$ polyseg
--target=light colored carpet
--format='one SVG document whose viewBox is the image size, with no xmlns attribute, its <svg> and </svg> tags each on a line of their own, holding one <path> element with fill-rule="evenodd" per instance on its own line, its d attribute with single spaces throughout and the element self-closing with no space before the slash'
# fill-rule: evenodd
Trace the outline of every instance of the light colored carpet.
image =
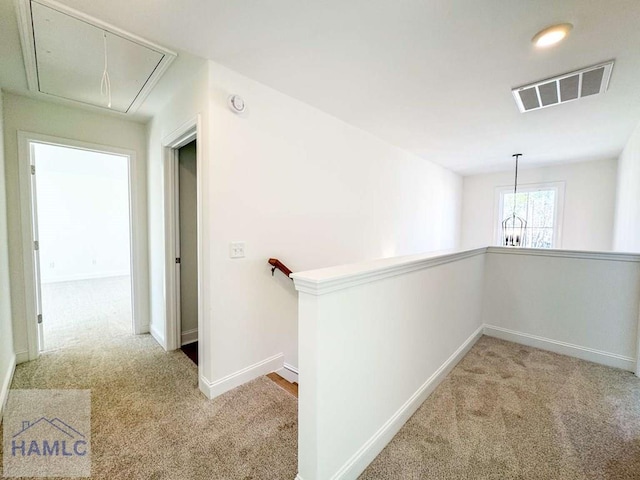
<svg viewBox="0 0 640 480">
<path fill-rule="evenodd" d="M 92 340 L 98 340 L 104 336 L 119 336 L 132 334 L 131 285 L 129 276 L 114 277 L 42 284 L 43 326 L 44 330 L 45 352 L 71 346 L 77 346 Z"/>
<path fill-rule="evenodd" d="M 362 475 L 361 479 L 554 479 L 562 480 L 609 479 L 640 479 L 640 380 L 631 373 L 483 336 L 467 355 L 424 403 Z"/>
<path fill-rule="evenodd" d="M 92 479 L 185 479 L 293 479 L 297 471 L 297 399 L 264 376 L 210 401 L 200 393 L 197 386 L 197 367 L 179 350 L 167 353 L 148 335 L 105 336 L 97 342 L 92 334 L 90 343 L 79 342 L 57 351 L 44 353 L 38 360 L 18 365 L 12 385 L 12 389 L 90 389 L 92 400 L 91 430 L 92 452 Z"/>
<path fill-rule="evenodd" d="M 640 380 L 629 373 L 483 336 L 470 352 L 434 392 L 360 478 L 367 479 L 640 479 Z M 104 337 L 99 342 L 81 343 L 60 350 L 43 354 L 39 360 L 18 366 L 12 388 L 73 388 L 92 389 L 92 412 L 93 479 L 294 479 L 297 469 L 297 400 L 264 376 L 209 402 L 197 389 L 197 367 L 180 351 L 165 353 L 149 335 Z"/>
</svg>

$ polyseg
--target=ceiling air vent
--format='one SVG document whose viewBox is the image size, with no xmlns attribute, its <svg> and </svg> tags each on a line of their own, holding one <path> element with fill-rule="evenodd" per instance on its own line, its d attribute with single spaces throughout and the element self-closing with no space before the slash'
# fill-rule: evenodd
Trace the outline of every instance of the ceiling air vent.
<svg viewBox="0 0 640 480">
<path fill-rule="evenodd" d="M 512 89 L 512 93 L 520 111 L 526 112 L 564 103 L 585 97 L 603 93 L 607 90 L 614 62 L 611 61 L 561 75 L 556 77 Z"/>
</svg>

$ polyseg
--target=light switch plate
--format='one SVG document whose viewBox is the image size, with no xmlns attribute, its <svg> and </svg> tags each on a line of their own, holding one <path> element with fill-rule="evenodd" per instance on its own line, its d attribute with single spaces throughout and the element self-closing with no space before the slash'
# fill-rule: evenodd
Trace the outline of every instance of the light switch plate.
<svg viewBox="0 0 640 480">
<path fill-rule="evenodd" d="M 244 258 L 245 256 L 245 242 L 231 242 L 230 245 L 230 258 Z"/>
</svg>

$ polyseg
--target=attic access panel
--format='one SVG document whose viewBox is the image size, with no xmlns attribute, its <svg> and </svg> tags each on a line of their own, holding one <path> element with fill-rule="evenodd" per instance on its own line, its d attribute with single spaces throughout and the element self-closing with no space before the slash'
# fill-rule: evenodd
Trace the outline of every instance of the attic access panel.
<svg viewBox="0 0 640 480">
<path fill-rule="evenodd" d="M 111 90 L 111 110 L 123 113 L 133 113 L 140 105 L 176 55 L 169 51 L 97 20 L 57 4 L 43 0 L 22 0 L 20 12 L 23 49 L 30 89 L 39 93 L 108 109 L 108 98 L 101 93 L 101 83 L 105 62 L 105 39 Z"/>
<path fill-rule="evenodd" d="M 589 96 L 601 94 L 607 90 L 614 62 L 610 61 L 605 63 L 596 65 L 548 79 L 512 89 L 512 93 L 519 109 L 522 113 L 576 100 Z"/>
</svg>

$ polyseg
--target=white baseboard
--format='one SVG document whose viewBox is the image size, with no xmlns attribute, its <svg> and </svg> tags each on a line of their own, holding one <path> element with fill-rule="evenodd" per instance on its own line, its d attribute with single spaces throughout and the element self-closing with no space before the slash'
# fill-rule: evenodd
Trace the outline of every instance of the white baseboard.
<svg viewBox="0 0 640 480">
<path fill-rule="evenodd" d="M 564 342 L 490 325 L 484 324 L 484 331 L 485 335 L 561 354 L 570 356 L 608 366 L 623 369 L 633 372 L 636 368 L 636 360 L 633 358 Z"/>
<path fill-rule="evenodd" d="M 162 348 L 166 351 L 168 351 L 164 336 L 156 329 L 154 325 L 150 325 L 149 331 L 152 336 Z"/>
<path fill-rule="evenodd" d="M 426 381 L 405 403 L 332 477 L 332 480 L 357 478 L 384 448 L 395 435 L 455 366 L 467 353 L 482 335 L 483 331 L 482 325 L 448 358 L 440 368 L 429 377 Z"/>
<path fill-rule="evenodd" d="M 78 274 L 74 274 L 54 277 L 42 280 L 42 283 L 45 284 L 57 283 L 75 281 L 97 279 L 102 278 L 106 278 L 126 276 L 130 276 L 130 271 L 122 271 L 116 272 L 112 271 L 110 272 L 102 272 Z"/>
<path fill-rule="evenodd" d="M 191 343 L 197 342 L 198 340 L 198 329 L 196 328 L 194 329 L 188 330 L 181 333 L 181 345 L 185 345 Z"/>
<path fill-rule="evenodd" d="M 298 369 L 289 364 L 284 363 L 283 368 L 276 371 L 277 374 L 284 378 L 291 383 L 298 383 Z"/>
<path fill-rule="evenodd" d="M 150 326 L 147 322 L 145 324 L 134 326 L 134 334 L 139 335 L 146 334 L 150 333 Z"/>
<path fill-rule="evenodd" d="M 19 352 L 16 352 L 15 357 L 16 355 L 16 359 L 15 363 L 18 364 L 27 362 L 30 360 L 28 351 L 23 351 Z"/>
<path fill-rule="evenodd" d="M 234 388 L 261 376 L 278 370 L 283 367 L 284 354 L 280 353 L 215 381 L 211 382 L 203 377 L 200 378 L 200 387 L 207 397 L 211 399 L 216 397 Z"/>
<path fill-rule="evenodd" d="M 9 367 L 6 372 L 3 379 L 0 390 L 0 422 L 2 422 L 2 416 L 7 400 L 9 391 L 15 370 L 16 362 L 16 355 L 12 355 Z"/>
<path fill-rule="evenodd" d="M 200 373 L 201 368 L 198 368 L 199 376 L 198 383 L 199 389 L 207 398 L 211 398 L 209 396 L 209 389 L 210 391 L 209 385 L 213 382 L 211 382 Z"/>
</svg>

